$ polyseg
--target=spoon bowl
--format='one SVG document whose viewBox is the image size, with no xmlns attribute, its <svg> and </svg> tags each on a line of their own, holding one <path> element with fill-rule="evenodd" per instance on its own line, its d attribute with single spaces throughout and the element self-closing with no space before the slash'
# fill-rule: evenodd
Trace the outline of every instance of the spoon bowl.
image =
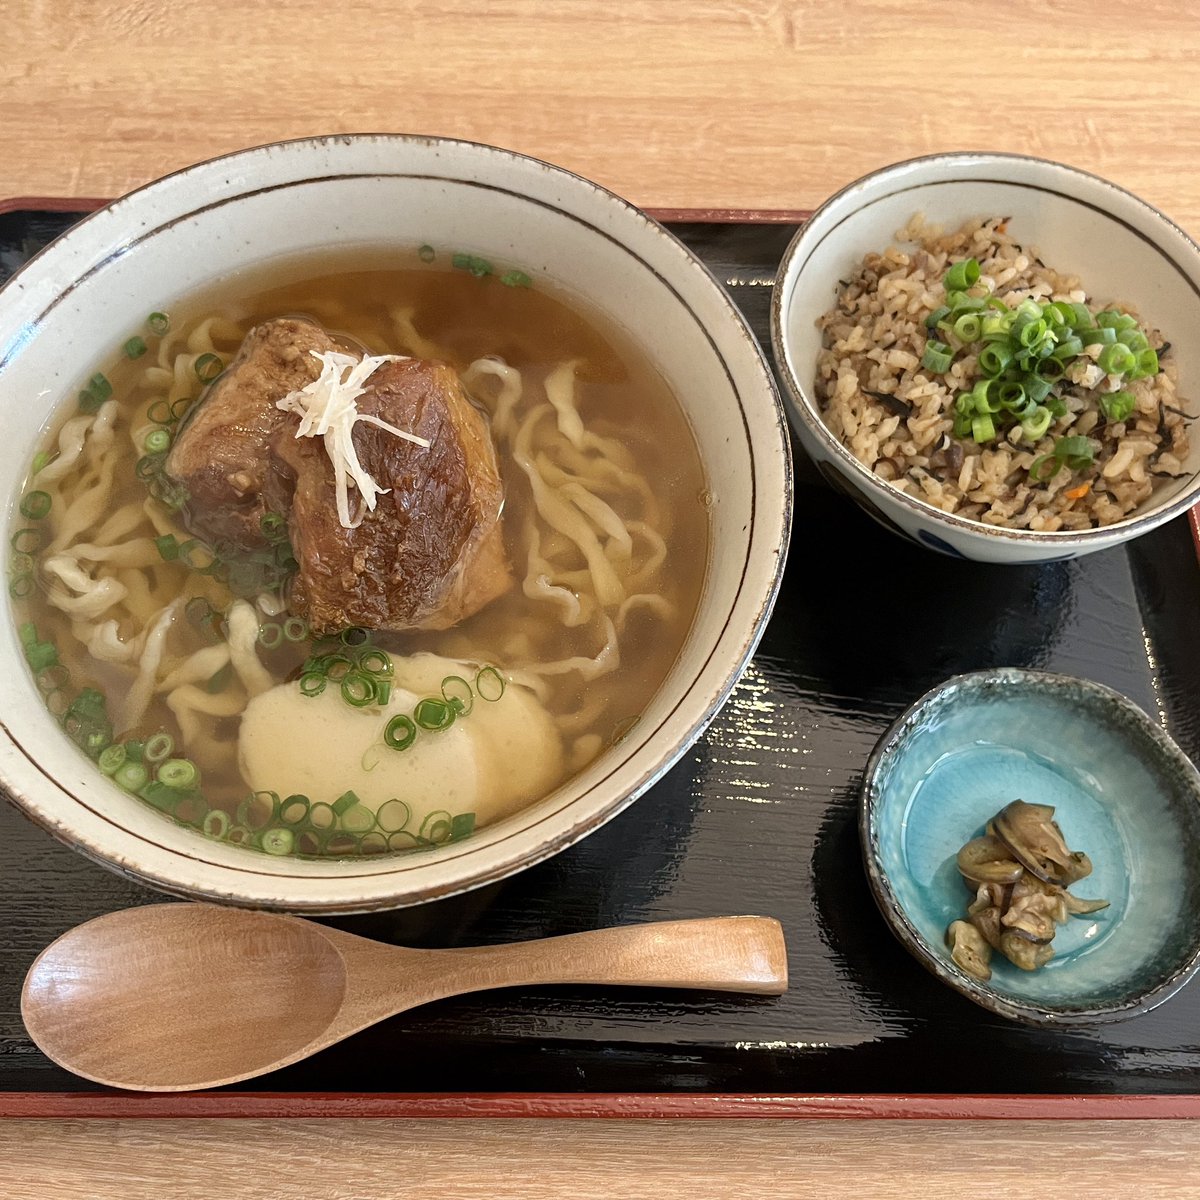
<svg viewBox="0 0 1200 1200">
<path fill-rule="evenodd" d="M 771 995 L 787 990 L 786 952 L 779 922 L 762 917 L 727 917 L 627 926 L 514 944 L 443 950 L 419 950 L 389 946 L 295 917 L 187 903 L 151 905 L 101 916 L 68 932 L 42 951 L 27 974 L 20 1002 L 29 1036 L 49 1058 L 70 1071 L 105 1085 L 133 1090 L 183 1091 L 229 1084 L 287 1066 L 389 1016 L 444 997 L 493 988 L 548 983 L 610 984 L 713 989 Z"/>
</svg>

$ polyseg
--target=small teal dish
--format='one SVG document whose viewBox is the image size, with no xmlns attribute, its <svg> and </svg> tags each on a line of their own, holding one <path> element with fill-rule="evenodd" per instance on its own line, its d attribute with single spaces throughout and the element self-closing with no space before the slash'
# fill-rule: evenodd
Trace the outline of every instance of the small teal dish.
<svg viewBox="0 0 1200 1200">
<path fill-rule="evenodd" d="M 1040 1026 L 1088 1025 L 1147 1013 L 1179 990 L 1200 969 L 1200 774 L 1169 735 L 1128 699 L 1107 687 L 1074 677 L 1003 668 L 954 677 L 921 698 L 888 729 L 868 760 L 861 793 L 860 830 L 866 871 L 878 905 L 898 939 L 937 977 L 995 1014 Z M 948 925 L 965 917 L 971 894 L 955 867 L 958 849 L 983 832 L 986 821 L 1015 799 L 1052 806 L 1068 846 L 1091 857 L 1094 873 L 1070 887 L 1073 896 L 1109 899 L 1110 907 L 1089 916 L 1070 916 L 1054 935 L 1054 958 L 1038 971 L 1024 972 L 994 953 L 990 982 L 975 980 L 952 962 L 944 937 Z"/>
</svg>

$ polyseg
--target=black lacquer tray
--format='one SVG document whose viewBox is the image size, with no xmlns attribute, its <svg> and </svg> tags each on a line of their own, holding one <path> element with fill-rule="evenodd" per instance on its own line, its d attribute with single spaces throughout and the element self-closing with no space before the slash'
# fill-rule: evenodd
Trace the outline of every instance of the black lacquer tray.
<svg viewBox="0 0 1200 1200">
<path fill-rule="evenodd" d="M 955 1114 L 998 1111 L 987 1099 L 1020 1094 L 1071 1096 L 1060 1114 L 1117 1113 L 1117 1101 L 1088 1104 L 1091 1097 L 1141 1097 L 1122 1111 L 1200 1114 L 1200 986 L 1193 985 L 1149 1015 L 1092 1031 L 1038 1032 L 991 1016 L 935 981 L 893 940 L 871 899 L 860 862 L 855 816 L 861 769 L 876 739 L 902 708 L 950 674 L 999 665 L 1041 668 L 1089 677 L 1119 689 L 1161 721 L 1194 759 L 1200 754 L 1200 569 L 1188 524 L 1182 518 L 1130 545 L 1071 562 L 1024 568 L 979 566 L 933 555 L 886 533 L 824 486 L 797 446 L 796 519 L 787 571 L 773 621 L 746 675 L 710 729 L 665 779 L 625 813 L 569 851 L 498 885 L 416 909 L 334 921 L 341 928 L 397 943 L 434 947 L 538 937 L 631 921 L 755 912 L 782 919 L 790 948 L 791 991 L 779 999 L 747 999 L 695 993 L 546 988 L 449 1000 L 386 1022 L 304 1063 L 226 1092 L 218 1107 L 176 1097 L 171 1112 L 381 1112 L 371 1101 L 400 1093 L 452 1093 L 477 1115 L 479 1098 L 498 1093 L 536 1094 L 545 1100 L 619 1093 L 630 1104 L 591 1110 L 638 1112 L 635 1093 L 655 1093 L 659 1111 L 705 1111 L 672 1104 L 692 1096 L 721 1112 L 719 1101 L 771 1097 L 838 1097 L 938 1095 Z M 25 1036 L 17 1002 L 24 973 L 40 949 L 66 929 L 104 912 L 160 899 L 55 843 L 9 806 L 0 806 L 0 1113 L 117 1112 L 121 1104 L 48 1062 Z M 773 270 L 795 226 L 691 221 L 672 225 L 723 280 L 766 346 Z M 78 216 L 16 209 L 0 216 L 0 279 Z M 854 1113 L 918 1111 L 881 1100 Z"/>
</svg>

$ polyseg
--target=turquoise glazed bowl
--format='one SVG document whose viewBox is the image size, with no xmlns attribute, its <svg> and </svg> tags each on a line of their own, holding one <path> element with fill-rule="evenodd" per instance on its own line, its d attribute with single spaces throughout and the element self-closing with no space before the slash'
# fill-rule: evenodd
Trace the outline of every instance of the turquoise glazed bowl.
<svg viewBox="0 0 1200 1200">
<path fill-rule="evenodd" d="M 1144 1014 L 1174 994 L 1200 967 L 1200 774 L 1168 734 L 1125 696 L 1091 681 L 1032 671 L 1001 668 L 954 677 L 921 698 L 888 729 L 869 758 L 861 793 L 860 830 L 867 874 L 878 905 L 898 938 L 935 976 L 994 1013 L 1035 1025 L 1083 1025 Z M 1086 852 L 1095 867 L 1091 875 L 1070 887 L 1073 896 L 1108 899 L 1111 906 L 1089 916 L 1070 916 L 1053 937 L 1054 958 L 1036 972 L 1021 971 L 996 952 L 986 984 L 966 974 L 952 960 L 944 938 L 949 923 L 964 918 L 971 895 L 956 867 L 956 852 L 1000 810 L 1015 799 L 1052 806 L 1068 847 Z"/>
</svg>

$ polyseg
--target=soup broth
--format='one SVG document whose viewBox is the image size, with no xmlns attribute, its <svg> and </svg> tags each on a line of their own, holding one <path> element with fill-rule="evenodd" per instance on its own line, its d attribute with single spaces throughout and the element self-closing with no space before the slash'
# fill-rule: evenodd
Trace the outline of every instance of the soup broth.
<svg viewBox="0 0 1200 1200">
<path fill-rule="evenodd" d="M 100 769 L 173 819 L 228 842 L 271 853 L 343 856 L 437 846 L 542 798 L 631 730 L 681 649 L 698 601 L 708 554 L 707 493 L 693 438 L 676 400 L 630 338 L 563 294 L 514 272 L 454 269 L 447 262 L 364 254 L 290 261 L 154 314 L 145 329 L 118 331 L 129 342 L 66 410 L 33 465 L 13 528 L 9 586 L 27 658 L 49 709 Z M 195 535 L 191 498 L 163 471 L 166 453 L 257 324 L 302 314 L 360 353 L 438 360 L 453 367 L 490 430 L 504 491 L 501 528 L 513 582 L 499 597 L 449 628 L 393 631 L 354 627 L 317 637 L 288 607 L 296 570 L 286 516 L 272 515 L 267 549 L 249 557 Z"/>
</svg>

